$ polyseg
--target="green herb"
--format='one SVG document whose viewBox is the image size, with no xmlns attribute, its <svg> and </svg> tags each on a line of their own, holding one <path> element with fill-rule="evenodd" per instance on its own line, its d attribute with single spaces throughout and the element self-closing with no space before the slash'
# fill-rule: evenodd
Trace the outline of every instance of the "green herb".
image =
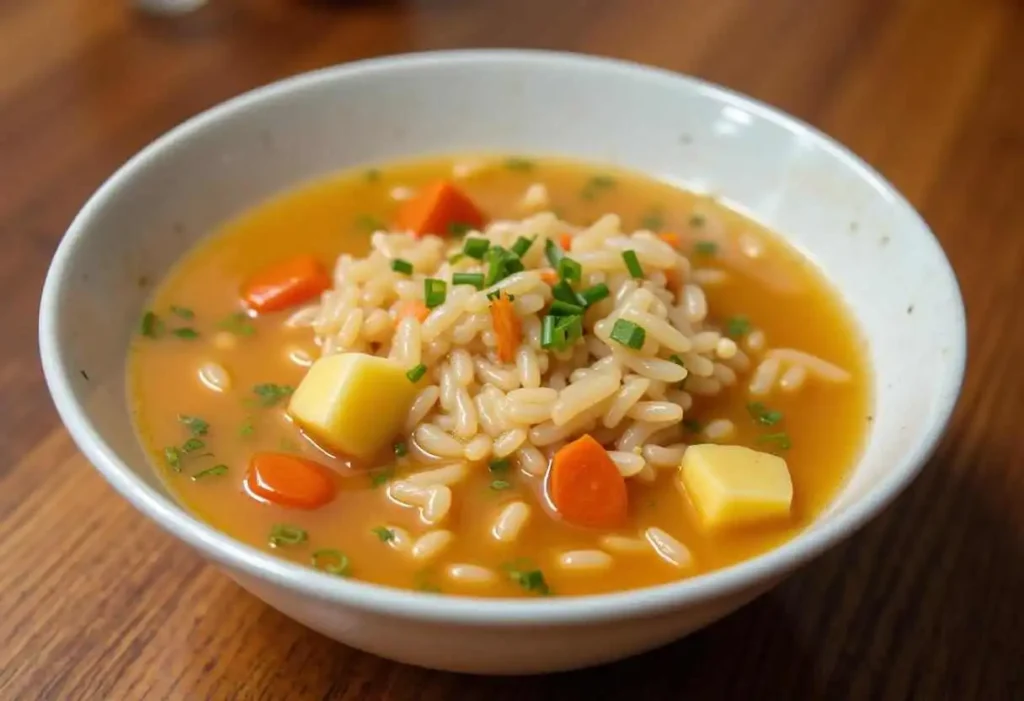
<svg viewBox="0 0 1024 701">
<path fill-rule="evenodd" d="M 205 442 L 198 438 L 190 438 L 182 444 L 181 450 L 185 453 L 193 453 L 206 447 Z"/>
<path fill-rule="evenodd" d="M 472 231 L 476 228 L 468 222 L 451 222 L 448 226 L 448 232 L 454 236 L 463 236 L 471 231 Z"/>
<path fill-rule="evenodd" d="M 464 255 L 479 260 L 483 259 L 490 246 L 489 240 L 481 238 L 469 238 L 464 241 L 463 250 Z"/>
<path fill-rule="evenodd" d="M 458 263 L 466 257 L 462 252 L 451 255 L 448 259 L 448 261 L 452 266 Z"/>
<path fill-rule="evenodd" d="M 367 214 L 361 214 L 355 218 L 355 226 L 357 229 L 371 233 L 377 231 L 386 230 L 387 227 L 385 223 L 378 218 Z"/>
<path fill-rule="evenodd" d="M 383 526 L 380 526 L 372 529 L 372 532 L 377 536 L 380 541 L 385 543 L 393 541 L 396 537 L 394 531 Z"/>
<path fill-rule="evenodd" d="M 251 319 L 247 313 L 239 311 L 230 315 L 218 323 L 218 328 L 238 336 L 252 336 L 256 331 L 255 326 L 251 323 Z"/>
<path fill-rule="evenodd" d="M 527 253 L 536 238 L 537 237 L 527 238 L 520 236 L 517 239 L 510 248 L 511 251 L 521 258 Z"/>
<path fill-rule="evenodd" d="M 671 354 L 668 359 L 672 362 L 682 367 L 686 367 L 683 360 L 678 354 Z"/>
<path fill-rule="evenodd" d="M 765 434 L 757 438 L 757 441 L 761 443 L 773 444 L 781 450 L 789 450 L 792 446 L 792 442 L 787 432 L 779 432 L 777 433 Z"/>
<path fill-rule="evenodd" d="M 611 339 L 631 349 L 639 349 L 643 347 L 645 341 L 646 333 L 644 328 L 632 322 L 622 319 L 618 319 L 613 326 L 610 336 Z"/>
<path fill-rule="evenodd" d="M 228 472 L 228 466 L 224 464 L 219 464 L 200 471 L 191 476 L 192 481 L 197 481 L 208 477 L 224 475 Z"/>
<path fill-rule="evenodd" d="M 164 325 L 157 315 L 148 310 L 143 316 L 140 326 L 140 331 L 142 335 L 151 338 L 158 338 L 162 333 L 164 329 Z"/>
<path fill-rule="evenodd" d="M 588 307 L 606 298 L 610 295 L 610 291 L 605 283 L 599 283 L 580 292 L 579 295 L 585 302 Z"/>
<path fill-rule="evenodd" d="M 457 272 L 452 274 L 452 285 L 469 285 L 475 287 L 477 290 L 482 289 L 484 282 L 484 275 L 481 273 L 467 273 Z"/>
<path fill-rule="evenodd" d="M 286 385 L 280 385 L 272 383 L 264 383 L 253 386 L 252 390 L 257 396 L 259 404 L 265 407 L 271 407 L 290 396 L 295 391 L 293 387 Z"/>
<path fill-rule="evenodd" d="M 489 471 L 496 473 L 506 473 L 510 468 L 510 460 L 506 458 L 493 460 L 489 464 Z"/>
<path fill-rule="evenodd" d="M 417 365 L 405 373 L 410 382 L 415 383 L 419 381 L 427 373 L 427 368 L 423 363 Z"/>
<path fill-rule="evenodd" d="M 582 306 L 568 303 L 558 299 L 552 301 L 548 311 L 550 315 L 557 316 L 578 315 L 583 313 L 584 309 Z"/>
<path fill-rule="evenodd" d="M 432 309 L 443 304 L 446 298 L 447 286 L 446 282 L 442 280 L 433 278 L 426 278 L 424 281 L 424 291 L 425 303 L 428 308 Z"/>
<path fill-rule="evenodd" d="M 581 197 L 585 200 L 592 200 L 605 191 L 614 187 L 616 183 L 615 179 L 606 175 L 596 175 L 589 179 L 581 191 Z"/>
<path fill-rule="evenodd" d="M 200 417 L 178 414 L 178 421 L 186 427 L 193 436 L 203 436 L 207 434 L 209 429 L 209 423 Z"/>
<path fill-rule="evenodd" d="M 706 220 L 704 216 L 700 214 L 692 214 L 689 220 L 689 224 L 691 227 L 698 228 L 703 227 L 706 222 Z"/>
<path fill-rule="evenodd" d="M 490 301 L 495 301 L 501 298 L 502 294 L 502 290 L 495 290 L 486 294 L 486 298 Z"/>
<path fill-rule="evenodd" d="M 284 546 L 289 546 L 301 544 L 308 540 L 308 533 L 303 529 L 296 526 L 285 524 L 276 524 L 272 526 L 268 539 L 268 545 L 273 548 Z"/>
<path fill-rule="evenodd" d="M 766 426 L 773 426 L 782 421 L 784 417 L 782 412 L 769 409 L 766 405 L 761 402 L 752 402 L 747 405 L 748 412 L 755 421 Z"/>
<path fill-rule="evenodd" d="M 168 466 L 172 468 L 175 472 L 180 472 L 181 468 L 181 453 L 177 447 L 172 446 L 164 448 L 163 453 L 164 459 Z"/>
<path fill-rule="evenodd" d="M 252 417 L 247 417 L 243 423 L 239 430 L 239 435 L 243 437 L 249 436 L 253 434 L 255 430 L 254 422 Z"/>
<path fill-rule="evenodd" d="M 533 161 L 519 157 L 509 157 L 503 162 L 506 169 L 518 172 L 530 172 L 535 168 L 535 164 Z"/>
<path fill-rule="evenodd" d="M 320 549 L 313 552 L 311 558 L 313 567 L 322 571 L 339 576 L 345 576 L 349 575 L 350 565 L 349 558 L 340 551 L 336 549 Z"/>
<path fill-rule="evenodd" d="M 580 306 L 585 306 L 584 299 L 574 291 L 571 285 L 565 280 L 561 280 L 551 287 L 553 297 L 563 302 Z"/>
<path fill-rule="evenodd" d="M 582 337 L 582 319 L 581 315 L 557 316 L 549 313 L 542 322 L 541 345 L 544 349 L 563 350 L 569 347 Z"/>
<path fill-rule="evenodd" d="M 580 281 L 582 276 L 582 268 L 581 264 L 565 255 L 560 261 L 557 269 L 560 279 L 567 281 Z"/>
<path fill-rule="evenodd" d="M 184 307 L 172 305 L 170 308 L 171 312 L 180 318 L 189 320 L 193 319 L 195 315 L 193 310 Z"/>
<path fill-rule="evenodd" d="M 396 457 L 405 457 L 408 453 L 408 448 L 405 442 L 399 441 L 394 443 L 393 447 L 393 451 Z"/>
<path fill-rule="evenodd" d="M 395 471 L 393 467 L 389 467 L 369 473 L 370 474 L 371 486 L 375 488 L 379 487 L 387 483 L 394 475 Z"/>
<path fill-rule="evenodd" d="M 412 275 L 414 270 L 413 265 L 404 259 L 396 258 L 391 261 L 391 269 L 396 272 L 406 275 Z"/>
<path fill-rule="evenodd" d="M 636 253 L 632 250 L 625 250 L 621 255 L 630 274 L 633 278 L 643 278 L 644 274 L 643 269 L 639 261 Z"/>
<path fill-rule="evenodd" d="M 486 252 L 485 259 L 487 266 L 484 285 L 488 287 L 495 284 L 511 274 L 523 270 L 523 265 L 520 259 L 512 253 L 500 246 L 493 246 Z"/>
<path fill-rule="evenodd" d="M 548 261 L 553 268 L 558 269 L 559 263 L 565 255 L 565 253 L 561 247 L 551 239 L 547 239 L 545 242 L 545 255 Z"/>
<path fill-rule="evenodd" d="M 726 322 L 726 333 L 729 337 L 736 338 L 744 336 L 751 330 L 752 324 L 750 320 L 746 316 L 738 315 L 728 319 Z"/>
<path fill-rule="evenodd" d="M 490 485 L 490 489 L 496 491 L 501 491 L 509 489 L 512 487 L 511 483 L 507 481 L 503 480 L 493 480 Z"/>
<path fill-rule="evenodd" d="M 683 419 L 682 424 L 685 428 L 691 432 L 696 433 L 700 433 L 703 429 L 703 425 L 698 421 L 694 419 Z"/>
<path fill-rule="evenodd" d="M 505 274 L 506 276 L 524 271 L 525 266 L 519 257 L 516 256 L 509 250 L 504 260 Z"/>
<path fill-rule="evenodd" d="M 528 560 L 520 560 L 504 566 L 503 568 L 507 573 L 510 579 L 528 592 L 533 592 L 542 595 L 547 595 L 551 593 L 549 587 L 546 582 L 542 570 L 535 568 Z"/>
<path fill-rule="evenodd" d="M 718 250 L 718 244 L 713 241 L 702 240 L 697 242 L 694 247 L 695 253 L 705 256 L 712 256 L 716 254 Z"/>
<path fill-rule="evenodd" d="M 199 337 L 199 333 L 194 329 L 190 327 L 175 328 L 170 332 L 176 337 L 188 340 L 192 340 Z"/>
<path fill-rule="evenodd" d="M 664 227 L 664 218 L 660 209 L 653 209 L 642 218 L 641 224 L 641 228 L 651 231 L 658 231 Z"/>
</svg>

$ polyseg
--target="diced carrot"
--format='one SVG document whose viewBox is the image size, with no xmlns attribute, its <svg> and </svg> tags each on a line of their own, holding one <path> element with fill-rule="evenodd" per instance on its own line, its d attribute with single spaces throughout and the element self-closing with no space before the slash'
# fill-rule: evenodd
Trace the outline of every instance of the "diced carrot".
<svg viewBox="0 0 1024 701">
<path fill-rule="evenodd" d="M 421 300 L 411 299 L 399 303 L 396 310 L 398 319 L 412 316 L 422 322 L 426 319 L 430 312 L 429 308 Z"/>
<path fill-rule="evenodd" d="M 564 251 L 569 251 L 571 247 L 573 236 L 569 233 L 563 233 L 560 237 L 560 246 Z"/>
<path fill-rule="evenodd" d="M 522 340 L 521 322 L 515 311 L 512 301 L 507 294 L 500 292 L 497 298 L 491 302 L 490 309 L 493 325 L 497 341 L 497 350 L 499 358 L 502 362 L 509 363 L 515 361 L 515 354 Z"/>
<path fill-rule="evenodd" d="M 544 268 L 539 270 L 541 281 L 548 285 L 555 285 L 558 281 L 558 273 L 552 268 Z"/>
<path fill-rule="evenodd" d="M 255 453 L 251 459 L 245 482 L 248 493 L 258 500 L 292 508 L 315 509 L 329 503 L 335 496 L 335 484 L 330 470 L 317 462 L 289 454 L 273 453 Z"/>
<path fill-rule="evenodd" d="M 556 451 L 549 476 L 548 487 L 550 499 L 557 511 L 566 521 L 576 525 L 599 528 L 607 528 L 621 526 L 627 518 L 628 498 L 625 480 L 603 447 L 591 435 L 585 435 Z"/>
<path fill-rule="evenodd" d="M 485 222 L 484 216 L 472 201 L 449 181 L 442 181 L 423 188 L 413 197 L 403 203 L 396 215 L 396 225 L 399 230 L 408 231 L 416 237 L 420 237 L 430 234 L 445 236 L 452 234 L 456 227 L 482 228 Z"/>
<path fill-rule="evenodd" d="M 326 269 L 316 258 L 310 255 L 300 255 L 267 267 L 249 279 L 242 288 L 242 296 L 247 306 L 259 313 L 276 312 L 312 300 L 331 286 L 331 278 Z"/>
<path fill-rule="evenodd" d="M 680 271 L 676 268 L 670 268 L 663 270 L 666 278 L 666 286 L 670 291 L 678 293 L 682 286 L 682 276 Z"/>
<path fill-rule="evenodd" d="M 681 237 L 677 233 L 671 232 L 663 232 L 658 235 L 660 239 L 667 243 L 674 248 L 680 248 L 682 243 Z"/>
</svg>

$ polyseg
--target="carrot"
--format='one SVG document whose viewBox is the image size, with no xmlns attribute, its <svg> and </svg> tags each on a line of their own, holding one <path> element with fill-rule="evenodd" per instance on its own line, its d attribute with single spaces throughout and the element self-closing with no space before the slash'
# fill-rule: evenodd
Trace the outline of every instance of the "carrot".
<svg viewBox="0 0 1024 701">
<path fill-rule="evenodd" d="M 674 248 L 679 248 L 682 243 L 681 237 L 677 233 L 669 232 L 663 232 L 658 235 L 659 238 Z"/>
<path fill-rule="evenodd" d="M 412 315 L 422 323 L 426 319 L 430 312 L 429 308 L 421 300 L 411 299 L 398 303 L 396 310 L 398 320 Z"/>
<path fill-rule="evenodd" d="M 563 250 L 568 251 L 570 250 L 573 237 L 570 233 L 563 233 L 560 237 L 560 246 Z"/>
<path fill-rule="evenodd" d="M 558 450 L 554 457 L 548 481 L 548 491 L 552 503 L 560 515 L 567 521 L 575 525 L 608 528 L 622 525 L 627 517 L 627 491 L 625 481 L 615 464 L 601 445 L 590 434 L 584 436 Z"/>
<path fill-rule="evenodd" d="M 430 234 L 445 236 L 455 232 L 456 227 L 470 227 L 478 230 L 485 224 L 484 216 L 471 200 L 450 182 L 442 181 L 422 189 L 413 197 L 403 203 L 396 215 L 397 229 L 411 232 L 417 238 Z"/>
<path fill-rule="evenodd" d="M 678 293 L 682 286 L 682 276 L 680 272 L 677 268 L 669 268 L 664 270 L 664 274 L 666 279 L 666 286 L 670 291 Z"/>
<path fill-rule="evenodd" d="M 521 323 L 510 298 L 504 292 L 499 292 L 498 297 L 490 304 L 491 317 L 497 340 L 498 357 L 502 362 L 509 363 L 513 362 L 515 358 L 515 353 L 521 342 L 522 338 Z"/>
<path fill-rule="evenodd" d="M 315 298 L 331 286 L 331 278 L 324 266 L 312 255 L 300 255 L 267 267 L 249 279 L 242 288 L 242 296 L 245 302 L 250 308 L 259 313 L 276 312 L 303 303 Z"/>
<path fill-rule="evenodd" d="M 541 281 L 548 285 L 555 285 L 558 281 L 558 273 L 552 268 L 544 268 L 539 270 Z"/>
<path fill-rule="evenodd" d="M 315 509 L 328 503 L 334 498 L 335 486 L 330 470 L 316 462 L 289 454 L 273 453 L 255 453 L 251 459 L 245 480 L 245 487 L 249 494 L 258 500 L 283 506 L 305 509 Z"/>
</svg>

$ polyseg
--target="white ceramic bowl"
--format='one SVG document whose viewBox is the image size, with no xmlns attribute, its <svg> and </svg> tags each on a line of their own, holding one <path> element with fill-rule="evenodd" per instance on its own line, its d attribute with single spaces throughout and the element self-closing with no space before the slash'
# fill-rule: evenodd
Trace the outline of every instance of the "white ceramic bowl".
<svg viewBox="0 0 1024 701">
<path fill-rule="evenodd" d="M 277 609 L 334 639 L 386 657 L 428 667 L 482 673 L 524 673 L 568 669 L 612 660 L 661 645 L 716 620 L 764 591 L 876 515 L 918 472 L 947 422 L 959 390 L 965 359 L 964 312 L 954 274 L 926 224 L 887 182 L 844 148 L 793 118 L 732 92 L 669 72 L 605 59 L 541 52 L 475 51 L 400 56 L 350 64 L 297 77 L 243 95 L 190 120 L 143 150 L 107 181 L 78 214 L 57 251 L 42 294 L 40 341 L 45 374 L 57 408 L 77 444 L 109 482 L 147 516 L 221 566 L 243 586 Z M 138 284 L 141 276 L 157 281 L 186 250 L 218 224 L 272 194 L 319 175 L 358 164 L 427 153 L 474 150 L 563 154 L 585 160 L 611 162 L 697 189 L 711 191 L 780 232 L 824 270 L 850 306 L 866 337 L 875 376 L 874 420 L 863 456 L 835 503 L 805 533 L 772 552 L 712 574 L 653 588 L 592 597 L 510 600 L 441 597 L 345 580 L 294 565 L 231 539 L 180 509 L 155 476 L 133 434 L 125 390 L 125 352 L 149 291 Z"/>
</svg>

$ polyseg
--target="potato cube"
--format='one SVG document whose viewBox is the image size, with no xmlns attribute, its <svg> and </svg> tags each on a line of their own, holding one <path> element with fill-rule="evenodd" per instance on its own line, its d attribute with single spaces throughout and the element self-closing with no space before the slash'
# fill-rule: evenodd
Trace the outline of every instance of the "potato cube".
<svg viewBox="0 0 1024 701">
<path fill-rule="evenodd" d="M 786 461 L 778 456 L 735 445 L 700 444 L 690 446 L 684 454 L 679 475 L 682 485 L 699 513 L 703 526 L 712 530 L 782 518 L 789 515 L 794 491 Z"/>
<path fill-rule="evenodd" d="M 309 435 L 326 447 L 354 457 L 366 460 L 378 455 L 399 433 L 419 387 L 406 376 L 406 369 L 390 359 L 359 353 L 344 353 L 320 358 L 312 365 L 292 396 L 288 408 L 288 413 Z"/>
</svg>

